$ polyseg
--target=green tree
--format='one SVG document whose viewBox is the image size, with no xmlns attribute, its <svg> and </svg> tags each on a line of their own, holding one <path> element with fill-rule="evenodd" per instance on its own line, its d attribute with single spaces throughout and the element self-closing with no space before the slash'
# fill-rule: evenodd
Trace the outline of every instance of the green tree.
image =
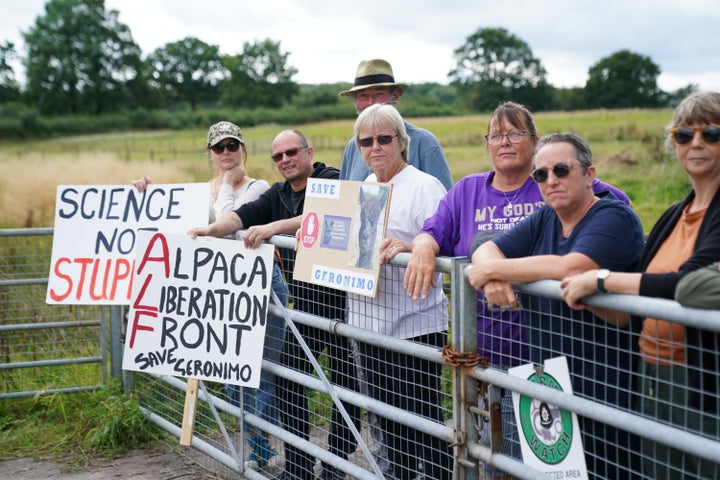
<svg viewBox="0 0 720 480">
<path fill-rule="evenodd" d="M 558 110 L 569 111 L 578 110 L 582 110 L 586 108 L 584 91 L 584 87 L 572 87 L 568 88 L 554 88 L 554 93 L 552 103 L 552 108 Z"/>
<path fill-rule="evenodd" d="M 448 74 L 451 84 L 456 85 L 460 94 L 470 108 L 483 111 L 492 110 L 502 101 L 512 100 L 524 103 L 535 109 L 544 109 L 551 97 L 548 93 L 549 85 L 546 80 L 547 74 L 539 59 L 535 58 L 529 46 L 523 41 L 503 28 L 481 28 L 467 38 L 465 44 L 454 51 L 454 66 Z"/>
<path fill-rule="evenodd" d="M 20 87 L 15 77 L 14 70 L 10 63 L 17 58 L 17 54 L 14 48 L 14 43 L 6 41 L 0 44 L 0 104 L 16 101 L 20 100 Z"/>
<path fill-rule="evenodd" d="M 221 101 L 235 106 L 277 108 L 290 101 L 299 90 L 298 86 L 291 78 L 298 72 L 296 68 L 288 65 L 289 52 L 282 53 L 279 42 L 269 39 L 252 43 L 244 42 L 242 54 L 224 57 L 224 64 L 231 75 L 221 85 Z"/>
<path fill-rule="evenodd" d="M 345 87 L 338 83 L 331 84 L 325 84 L 309 85 L 311 84 L 298 85 L 298 94 L 294 96 L 291 102 L 292 106 L 300 108 L 331 105 L 332 106 L 347 106 L 350 111 L 353 107 L 343 102 L 341 100 L 337 93 L 350 87 Z"/>
<path fill-rule="evenodd" d="M 453 115 L 463 111 L 458 98 L 458 92 L 456 87 L 452 85 L 443 85 L 436 83 L 414 83 L 408 91 L 403 94 L 399 108 L 404 115 L 417 116 Z"/>
<path fill-rule="evenodd" d="M 218 46 L 208 44 L 194 37 L 187 37 L 179 41 L 167 44 L 151 53 L 146 60 L 149 67 L 153 87 L 158 88 L 165 98 L 176 101 L 188 102 L 194 111 L 200 102 L 212 102 L 217 100 L 218 94 L 217 86 L 226 75 Z"/>
<path fill-rule="evenodd" d="M 691 83 L 683 87 L 670 92 L 665 93 L 664 98 L 662 105 L 663 106 L 674 108 L 687 96 L 693 93 L 700 91 L 698 84 Z"/>
<path fill-rule="evenodd" d="M 133 39 L 128 27 L 118 21 L 118 12 L 114 10 L 106 11 L 103 0 L 51 0 L 46 3 L 44 14 L 37 17 L 34 25 L 23 35 L 28 51 L 25 61 L 27 80 L 26 92 L 28 101 L 38 106 L 39 111 L 52 114 L 73 113 L 85 113 L 96 114 L 114 111 L 133 105 L 132 91 L 137 90 L 142 68 L 141 51 Z"/>
<path fill-rule="evenodd" d="M 653 108 L 661 105 L 663 93 L 657 85 L 657 78 L 660 73 L 660 68 L 648 57 L 625 50 L 621 50 L 603 58 L 589 68 L 587 81 L 584 90 L 586 102 L 589 108 L 625 108 L 636 107 Z"/>
</svg>

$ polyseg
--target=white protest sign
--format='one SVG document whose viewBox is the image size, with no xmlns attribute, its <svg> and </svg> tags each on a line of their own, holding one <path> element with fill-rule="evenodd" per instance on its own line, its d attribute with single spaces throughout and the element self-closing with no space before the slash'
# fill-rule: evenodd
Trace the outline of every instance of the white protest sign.
<svg viewBox="0 0 720 480">
<path fill-rule="evenodd" d="M 274 245 L 262 244 L 256 249 L 247 249 L 241 241 L 205 237 L 193 239 L 186 235 L 142 231 L 138 233 L 136 266 L 123 359 L 123 369 L 194 378 L 257 388 L 259 384 L 273 267 Z"/>
<path fill-rule="evenodd" d="M 136 237 L 138 230 L 160 231 L 170 233 L 185 233 L 192 228 L 208 224 L 209 183 L 150 185 L 142 194 L 130 185 L 91 186 L 85 185 L 60 185 L 57 189 L 52 255 L 46 300 L 50 304 L 128 304 L 131 296 Z"/>
<path fill-rule="evenodd" d="M 513 392 L 513 404 L 524 463 L 560 479 L 588 479 L 588 475 L 578 421 L 576 414 L 538 400 Z M 558 357 L 546 360 L 542 369 L 536 369 L 532 363 L 508 369 L 511 375 L 558 390 L 572 394 L 572 387 L 566 357 Z"/>
</svg>

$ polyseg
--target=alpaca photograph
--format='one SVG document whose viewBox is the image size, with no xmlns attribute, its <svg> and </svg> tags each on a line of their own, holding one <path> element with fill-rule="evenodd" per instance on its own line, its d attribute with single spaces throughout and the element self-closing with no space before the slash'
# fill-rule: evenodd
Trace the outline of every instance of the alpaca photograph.
<svg viewBox="0 0 720 480">
<path fill-rule="evenodd" d="M 350 264 L 359 268 L 370 269 L 378 269 L 378 251 L 377 247 L 382 239 L 384 231 L 378 228 L 379 220 L 384 217 L 388 196 L 389 187 L 376 185 L 361 185 L 358 195 L 356 219 L 360 220 L 354 223 L 353 231 L 357 233 L 351 237 L 354 244 L 350 252 L 357 253 L 350 256 Z"/>
</svg>

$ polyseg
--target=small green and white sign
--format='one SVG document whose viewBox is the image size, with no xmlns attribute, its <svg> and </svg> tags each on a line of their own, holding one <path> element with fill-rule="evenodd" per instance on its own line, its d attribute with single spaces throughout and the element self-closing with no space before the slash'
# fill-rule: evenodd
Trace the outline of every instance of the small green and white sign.
<svg viewBox="0 0 720 480">
<path fill-rule="evenodd" d="M 524 463 L 560 479 L 587 479 L 588 477 L 578 422 L 576 414 L 539 400 L 513 392 L 514 408 Z M 560 391 L 572 394 L 572 387 L 565 356 L 546 360 L 542 368 L 536 368 L 532 363 L 509 369 L 510 374 Z"/>
</svg>

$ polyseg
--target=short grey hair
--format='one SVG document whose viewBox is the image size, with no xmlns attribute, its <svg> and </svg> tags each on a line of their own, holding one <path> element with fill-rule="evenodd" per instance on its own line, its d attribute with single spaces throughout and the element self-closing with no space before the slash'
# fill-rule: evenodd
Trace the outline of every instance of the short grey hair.
<svg viewBox="0 0 720 480">
<path fill-rule="evenodd" d="M 575 157 L 586 171 L 592 164 L 592 155 L 591 150 L 587 142 L 580 136 L 571 132 L 567 132 L 563 133 L 554 133 L 545 135 L 541 137 L 536 148 L 536 152 L 540 150 L 544 145 L 555 143 L 567 143 L 573 146 L 575 153 Z"/>
<path fill-rule="evenodd" d="M 402 154 L 403 159 L 407 164 L 408 158 L 408 150 L 410 139 L 406 130 L 404 120 L 396 108 L 389 104 L 375 104 L 368 107 L 362 111 L 355 122 L 354 133 L 355 142 L 359 150 L 359 137 L 360 131 L 376 131 L 388 126 L 397 134 L 399 143 L 403 147 Z"/>
</svg>

